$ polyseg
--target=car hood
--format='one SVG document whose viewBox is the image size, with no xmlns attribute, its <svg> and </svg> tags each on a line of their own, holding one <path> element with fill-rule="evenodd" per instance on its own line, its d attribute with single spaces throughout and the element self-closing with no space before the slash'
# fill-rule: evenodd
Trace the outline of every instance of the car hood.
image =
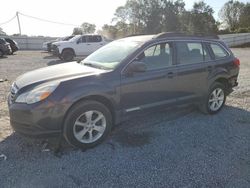
<svg viewBox="0 0 250 188">
<path fill-rule="evenodd" d="M 72 42 L 69 41 L 56 41 L 58 42 L 53 42 L 54 45 L 67 44 Z"/>
<path fill-rule="evenodd" d="M 43 68 L 37 69 L 33 71 L 28 72 L 18 77 L 15 83 L 16 83 L 17 87 L 20 89 L 26 86 L 37 83 L 42 83 L 55 80 L 65 80 L 70 79 L 74 77 L 79 77 L 95 75 L 100 74 L 107 71 L 90 67 L 79 64 L 75 62 L 70 62 L 68 63 L 64 63 L 59 65 L 55 65 Z"/>
</svg>

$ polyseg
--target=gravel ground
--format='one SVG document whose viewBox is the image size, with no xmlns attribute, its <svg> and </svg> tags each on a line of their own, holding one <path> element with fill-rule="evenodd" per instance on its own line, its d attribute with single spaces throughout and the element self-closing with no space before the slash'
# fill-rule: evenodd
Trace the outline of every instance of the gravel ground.
<svg viewBox="0 0 250 188">
<path fill-rule="evenodd" d="M 53 151 L 56 139 L 46 142 L 24 138 L 12 132 L 10 127 L 6 101 L 6 96 L 11 83 L 19 75 L 27 71 L 41 67 L 61 63 L 46 53 L 37 51 L 20 51 L 15 55 L 0 59 L 0 78 L 8 80 L 0 83 L 0 187 L 121 187 L 205 187 L 250 188 L 250 61 L 250 48 L 243 49 L 233 49 L 233 53 L 241 59 L 241 68 L 237 90 L 229 96 L 225 107 L 219 114 L 212 116 L 201 114 L 191 107 L 167 110 L 132 119 L 117 126 L 110 137 L 102 144 L 85 152 L 71 148 L 65 144 L 62 156 L 55 156 Z M 1 154 L 5 155 L 7 159 L 2 158 Z"/>
</svg>

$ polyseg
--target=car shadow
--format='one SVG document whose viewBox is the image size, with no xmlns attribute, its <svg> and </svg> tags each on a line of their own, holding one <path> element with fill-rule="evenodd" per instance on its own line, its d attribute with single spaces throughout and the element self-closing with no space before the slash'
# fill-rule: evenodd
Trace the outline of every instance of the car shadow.
<svg viewBox="0 0 250 188">
<path fill-rule="evenodd" d="M 58 57 L 52 54 L 49 55 L 44 57 L 42 58 L 44 59 L 57 59 Z"/>
<path fill-rule="evenodd" d="M 235 182 L 236 187 L 240 187 L 238 179 L 246 179 L 248 183 L 249 169 L 250 112 L 246 110 L 230 106 L 226 106 L 218 115 L 204 115 L 198 112 L 193 108 L 171 109 L 156 112 L 133 118 L 122 123 L 116 126 L 110 136 L 99 146 L 81 153 L 81 151 L 70 146 L 64 142 L 63 151 L 59 155 L 54 152 L 59 138 L 47 140 L 29 139 L 14 133 L 9 136 L 0 142 L 0 165 L 3 170 L 1 174 L 3 185 L 8 185 L 11 183 L 17 185 L 21 184 L 27 187 L 28 181 L 31 186 L 47 183 L 51 186 L 51 182 L 65 178 L 76 186 L 80 187 L 85 184 L 85 179 L 88 183 L 90 178 L 86 175 L 87 178 L 82 178 L 85 169 L 89 173 L 94 177 L 92 182 L 105 174 L 107 178 L 112 176 L 113 172 L 121 174 L 120 176 L 110 180 L 113 184 L 122 175 L 126 175 L 131 172 L 132 165 L 139 169 L 139 174 L 145 171 L 150 175 L 145 177 L 151 177 L 153 172 L 165 179 L 158 180 L 164 182 L 167 176 L 179 176 L 174 182 L 176 184 L 182 179 L 189 181 L 200 177 L 201 171 L 204 176 L 215 173 L 221 174 L 228 179 L 214 179 L 210 176 L 199 184 L 212 185 L 211 187 L 218 187 L 215 185 L 230 185 Z M 127 179 L 123 179 L 117 183 L 124 185 Z M 232 173 L 237 175 L 231 181 Z M 212 183 L 206 184 L 210 179 Z M 9 177 L 8 181 L 3 178 Z M 189 172 L 193 173 L 191 178 Z M 108 172 L 107 169 L 114 169 Z M 212 184 L 214 180 L 217 184 Z M 137 182 L 138 177 L 135 178 Z"/>
<path fill-rule="evenodd" d="M 242 131 L 241 129 L 245 128 L 250 125 L 250 112 L 239 108 L 230 106 L 226 106 L 219 114 L 210 116 L 211 115 L 205 115 L 197 111 L 195 107 L 191 106 L 183 108 L 174 108 L 163 110 L 159 110 L 153 113 L 150 112 L 139 115 L 131 119 L 125 121 L 115 126 L 110 135 L 108 139 L 102 144 L 100 146 L 104 145 L 109 146 L 114 150 L 117 145 L 123 148 L 132 148 L 141 147 L 145 145 L 150 144 L 153 139 L 157 138 L 157 134 L 154 130 L 161 126 L 165 126 L 172 127 L 176 126 L 174 121 L 179 121 L 184 124 L 187 123 L 180 120 L 183 118 L 185 118 L 190 122 L 197 120 L 203 119 L 207 121 L 213 118 L 217 119 L 221 116 L 225 116 L 230 119 L 226 121 L 231 121 L 235 123 L 237 127 L 238 131 Z M 71 147 L 63 138 L 59 149 L 59 140 L 62 138 L 60 137 L 45 139 L 36 139 L 24 137 L 14 132 L 14 133 L 4 139 L 0 143 L 0 148 L 1 154 L 14 156 L 18 156 L 22 153 L 29 153 L 29 155 L 40 155 L 45 152 L 53 152 L 57 156 L 58 151 L 64 154 L 70 153 L 70 152 L 78 149 Z M 192 132 L 199 132 L 199 130 L 192 130 Z M 221 126 L 215 123 L 216 124 L 212 126 Z M 217 131 L 215 130 L 208 130 L 211 131 Z M 186 129 L 181 131 L 187 131 Z M 171 135 L 171 132 L 167 133 Z"/>
</svg>

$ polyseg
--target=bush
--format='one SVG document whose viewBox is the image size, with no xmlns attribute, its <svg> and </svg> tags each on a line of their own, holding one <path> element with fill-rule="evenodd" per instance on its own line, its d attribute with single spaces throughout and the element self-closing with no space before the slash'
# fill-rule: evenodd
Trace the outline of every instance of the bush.
<svg viewBox="0 0 250 188">
<path fill-rule="evenodd" d="M 241 28 L 237 29 L 237 33 L 246 33 L 250 32 L 250 28 L 249 27 L 247 28 Z"/>
</svg>

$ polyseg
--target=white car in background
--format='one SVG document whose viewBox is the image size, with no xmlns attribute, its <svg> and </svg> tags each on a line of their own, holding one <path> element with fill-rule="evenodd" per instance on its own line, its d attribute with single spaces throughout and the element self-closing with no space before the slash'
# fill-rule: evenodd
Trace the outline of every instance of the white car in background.
<svg viewBox="0 0 250 188">
<path fill-rule="evenodd" d="M 53 50 L 54 55 L 56 55 L 61 59 L 65 61 L 71 61 L 77 56 L 81 56 L 85 57 L 89 55 L 101 47 L 105 45 L 110 42 L 104 37 L 100 35 L 90 34 L 92 35 L 89 34 L 85 35 L 77 35 L 71 39 L 67 41 L 63 41 L 55 42 L 53 44 Z"/>
</svg>

